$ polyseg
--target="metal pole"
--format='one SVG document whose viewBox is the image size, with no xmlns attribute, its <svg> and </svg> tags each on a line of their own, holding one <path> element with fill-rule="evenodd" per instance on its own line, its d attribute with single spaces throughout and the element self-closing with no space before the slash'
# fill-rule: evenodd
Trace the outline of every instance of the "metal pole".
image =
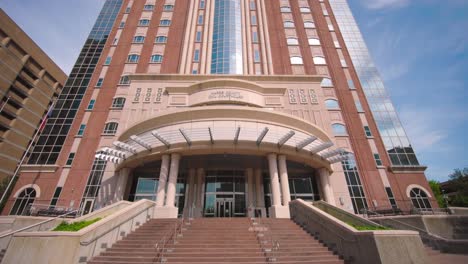
<svg viewBox="0 0 468 264">
<path fill-rule="evenodd" d="M 41 129 L 40 129 L 44 121 L 44 119 L 48 116 L 44 116 L 41 120 L 40 125 L 34 135 L 27 149 L 24 153 L 20 161 L 20 162 L 16 168 L 12 177 L 0 200 L 0 204 L 2 204 L 3 203 L 7 193 L 11 186 L 26 158 L 26 157 L 34 143 L 36 139 L 39 134 Z M 46 115 L 48 114 L 51 109 L 55 106 L 55 101 L 54 101 L 51 106 L 48 110 Z"/>
</svg>

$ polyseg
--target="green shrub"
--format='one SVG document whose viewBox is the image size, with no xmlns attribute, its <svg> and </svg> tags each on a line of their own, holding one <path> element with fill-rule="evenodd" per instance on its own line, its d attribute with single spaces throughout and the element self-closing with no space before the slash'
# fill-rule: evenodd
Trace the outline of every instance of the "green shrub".
<svg viewBox="0 0 468 264">
<path fill-rule="evenodd" d="M 360 231 L 367 231 L 384 230 L 391 230 L 391 228 L 389 228 L 381 226 L 362 225 L 359 225 L 351 223 L 346 223 L 349 225 Z"/>
<path fill-rule="evenodd" d="M 96 219 L 85 221 L 76 222 L 72 223 L 63 222 L 56 227 L 53 231 L 70 231 L 75 232 L 80 230 L 102 219 L 100 218 L 96 218 Z"/>
</svg>

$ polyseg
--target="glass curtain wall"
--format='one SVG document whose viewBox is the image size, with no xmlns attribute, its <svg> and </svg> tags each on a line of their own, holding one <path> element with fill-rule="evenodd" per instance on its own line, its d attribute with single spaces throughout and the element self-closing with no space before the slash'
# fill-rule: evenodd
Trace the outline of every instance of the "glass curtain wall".
<svg viewBox="0 0 468 264">
<path fill-rule="evenodd" d="M 212 50 L 211 70 L 211 74 L 243 74 L 242 42 L 241 21 L 241 0 L 215 0 L 214 21 L 214 26 Z"/>
</svg>

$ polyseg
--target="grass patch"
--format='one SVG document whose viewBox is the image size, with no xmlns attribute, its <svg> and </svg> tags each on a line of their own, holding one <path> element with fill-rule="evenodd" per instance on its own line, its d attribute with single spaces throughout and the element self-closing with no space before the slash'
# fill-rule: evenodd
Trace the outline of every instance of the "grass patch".
<svg viewBox="0 0 468 264">
<path fill-rule="evenodd" d="M 349 225 L 360 231 L 367 231 L 384 230 L 391 230 L 393 229 L 389 228 L 381 226 L 362 225 L 359 225 L 351 223 L 346 223 Z"/>
<path fill-rule="evenodd" d="M 53 231 L 70 231 L 75 232 L 80 230 L 100 220 L 101 220 L 101 218 L 97 218 L 95 219 L 86 221 L 82 221 L 69 224 L 70 223 L 64 222 L 63 222 L 56 227 Z"/>
</svg>

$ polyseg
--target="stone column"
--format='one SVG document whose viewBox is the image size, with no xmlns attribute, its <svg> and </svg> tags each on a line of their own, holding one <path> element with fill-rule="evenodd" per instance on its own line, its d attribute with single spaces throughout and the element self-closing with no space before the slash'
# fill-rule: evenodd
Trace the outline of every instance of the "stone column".
<svg viewBox="0 0 468 264">
<path fill-rule="evenodd" d="M 157 207 L 161 207 L 164 205 L 165 195 L 166 186 L 169 168 L 169 166 L 170 156 L 166 154 L 162 156 L 161 163 L 158 186 L 156 200 L 156 205 Z"/>
<path fill-rule="evenodd" d="M 187 186 L 186 197 L 185 209 L 188 213 L 190 218 L 193 216 L 194 205 L 196 197 L 196 188 L 195 184 L 196 176 L 196 169 L 193 168 L 189 169 L 189 170 L 187 182 L 188 182 Z"/>
<path fill-rule="evenodd" d="M 263 185 L 262 170 L 260 169 L 255 169 L 254 174 L 255 172 L 254 178 L 255 176 L 256 184 L 255 183 L 256 192 L 255 190 L 256 196 L 256 207 L 263 208 L 265 207 L 264 194 Z"/>
<path fill-rule="evenodd" d="M 287 167 L 286 160 L 286 156 L 284 155 L 279 155 L 278 158 L 278 163 L 280 178 L 281 183 L 282 199 L 283 206 L 289 206 L 289 202 L 291 201 L 290 196 L 290 191 L 288 177 Z"/>
<path fill-rule="evenodd" d="M 332 186 L 330 184 L 330 179 L 329 181 L 330 174 L 328 170 L 324 168 L 322 168 L 318 170 L 320 177 L 320 179 L 322 190 L 323 195 L 325 196 L 324 199 L 326 202 L 332 205 L 336 205 L 336 203 L 334 197 Z"/>
<path fill-rule="evenodd" d="M 255 201 L 254 197 L 253 184 L 254 183 L 253 176 L 253 169 L 251 168 L 247 168 L 245 172 L 246 177 L 247 181 L 247 200 L 246 198 L 247 206 L 247 213 L 248 217 L 253 217 L 254 215 Z"/>
<path fill-rule="evenodd" d="M 202 217 L 203 215 L 203 210 L 204 190 L 204 169 L 202 168 L 198 168 L 196 174 L 196 182 L 197 182 L 195 198 L 194 200 L 195 204 L 195 216 L 198 217 Z"/>
<path fill-rule="evenodd" d="M 272 198 L 271 200 L 272 206 L 280 206 L 281 204 L 281 198 L 279 180 L 278 176 L 277 159 L 277 155 L 272 153 L 268 155 L 269 170 L 270 178 L 271 194 Z"/>
<path fill-rule="evenodd" d="M 180 154 L 174 153 L 172 154 L 171 155 L 171 161 L 169 179 L 167 188 L 166 201 L 165 206 L 168 207 L 174 207 L 175 205 L 176 186 L 177 182 L 178 172 L 179 168 Z"/>
</svg>

